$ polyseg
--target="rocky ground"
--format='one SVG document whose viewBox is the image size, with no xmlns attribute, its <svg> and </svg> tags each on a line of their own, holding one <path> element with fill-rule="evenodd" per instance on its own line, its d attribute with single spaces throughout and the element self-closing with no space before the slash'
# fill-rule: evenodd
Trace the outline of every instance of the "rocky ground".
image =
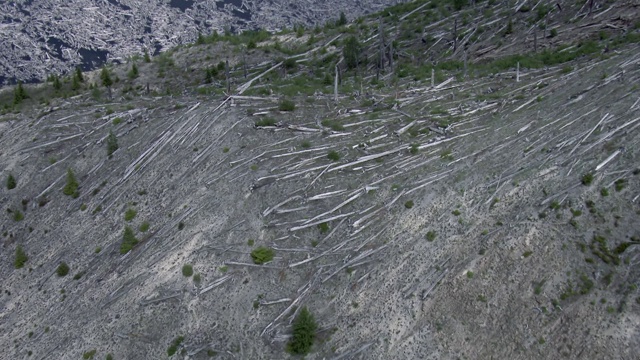
<svg viewBox="0 0 640 360">
<path fill-rule="evenodd" d="M 290 82 L 306 73 L 303 60 L 296 73 L 278 68 L 251 82 L 271 66 L 264 51 L 249 52 L 249 76 L 235 68 L 232 97 L 221 93 L 226 83 L 219 75 L 212 86 L 191 86 L 190 70 L 213 66 L 224 57 L 194 60 L 221 44 L 179 49 L 172 56 L 181 82 L 156 77 L 162 62 L 140 63 L 140 78 L 127 79 L 128 65 L 112 69 L 120 79 L 110 101 L 104 88 L 99 98 L 93 90 L 36 104 L 49 85 L 30 88 L 33 104 L 0 116 L 3 205 L 8 209 L 2 225 L 0 323 L 6 358 L 78 358 L 94 349 L 98 359 L 111 352 L 115 359 L 165 358 L 174 338 L 185 336 L 176 357 L 197 358 L 283 359 L 293 317 L 305 305 L 320 324 L 310 359 L 530 359 L 632 358 L 640 352 L 639 227 L 640 56 L 635 42 L 603 53 L 544 68 L 503 71 L 489 76 L 442 72 L 440 81 L 384 78 L 382 86 L 345 79 L 336 102 L 331 84 L 311 95 L 281 96 Z M 255 265 L 249 253 L 260 245 L 275 249 L 273 262 Z M 120 251 L 125 226 L 133 228 L 140 243 L 124 256 Z M 77 175 L 80 191 L 76 198 L 63 194 L 68 168 Z M 23 268 L 14 269 L 15 252 L 19 244 L 29 257 Z M 106 141 L 110 130 L 117 136 L 119 149 L 108 157 Z M 191 264 L 198 277 L 182 275 L 184 264 Z M 67 276 L 56 274 L 61 261 L 71 267 Z M 10 173 L 18 184 L 11 191 L 4 185 Z M 296 104 L 292 112 L 283 105 L 284 98 Z M 317 53 L 333 51 L 321 42 Z"/>
</svg>

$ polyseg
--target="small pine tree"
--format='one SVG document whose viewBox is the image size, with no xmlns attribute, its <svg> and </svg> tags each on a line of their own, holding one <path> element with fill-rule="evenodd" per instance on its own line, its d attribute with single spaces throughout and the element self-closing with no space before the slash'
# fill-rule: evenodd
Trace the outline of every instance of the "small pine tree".
<svg viewBox="0 0 640 360">
<path fill-rule="evenodd" d="M 128 74 L 128 76 L 130 79 L 134 79 L 138 77 L 139 75 L 139 71 L 136 64 L 134 63 L 133 62 L 131 69 Z"/>
<path fill-rule="evenodd" d="M 109 88 L 113 85 L 113 81 L 111 78 L 109 70 L 105 67 L 103 67 L 100 75 L 103 86 Z"/>
<path fill-rule="evenodd" d="M 12 174 L 8 174 L 10 175 L 7 177 L 6 185 L 8 190 L 11 190 L 17 187 L 17 182 L 15 178 L 14 178 Z"/>
<path fill-rule="evenodd" d="M 56 75 L 54 75 L 53 78 L 53 83 L 52 85 L 55 90 L 58 91 L 62 88 L 62 84 L 60 81 L 59 77 Z"/>
<path fill-rule="evenodd" d="M 147 50 L 145 48 L 144 55 L 144 60 L 146 63 L 150 63 L 151 61 L 151 59 Z"/>
<path fill-rule="evenodd" d="M 198 35 L 196 42 L 197 45 L 200 45 L 205 44 L 205 39 L 203 35 L 199 32 Z"/>
<path fill-rule="evenodd" d="M 121 254 L 125 254 L 129 252 L 138 242 L 138 240 L 135 236 L 135 234 L 132 228 L 126 225 L 124 231 L 123 235 L 123 239 L 120 248 L 120 252 Z"/>
<path fill-rule="evenodd" d="M 14 264 L 14 268 L 17 269 L 24 267 L 24 264 L 28 261 L 28 257 L 26 253 L 24 251 L 21 245 L 18 245 L 16 249 Z"/>
<path fill-rule="evenodd" d="M 505 35 L 512 34 L 513 32 L 513 23 L 511 19 L 509 19 L 505 32 Z"/>
<path fill-rule="evenodd" d="M 300 355 L 304 355 L 308 354 L 313 344 L 317 327 L 314 317 L 308 310 L 306 307 L 303 307 L 294 321 L 292 338 L 287 345 L 287 351 L 293 354 Z"/>
<path fill-rule="evenodd" d="M 19 104 L 24 100 L 28 98 L 28 96 L 22 85 L 22 82 L 19 81 L 15 90 L 14 91 L 14 105 L 18 105 Z"/>
<path fill-rule="evenodd" d="M 72 81 L 72 90 L 79 90 L 81 86 L 80 85 L 80 80 L 76 77 L 78 76 L 73 76 Z"/>
<path fill-rule="evenodd" d="M 81 83 L 85 81 L 84 80 L 83 74 L 81 69 L 82 68 L 78 66 L 76 69 L 74 78 L 78 80 L 77 81 Z"/>
<path fill-rule="evenodd" d="M 358 64 L 358 55 L 360 51 L 360 45 L 358 41 L 354 36 L 350 36 L 345 42 L 343 50 L 343 55 L 345 59 L 348 68 L 351 69 L 356 68 Z"/>
<path fill-rule="evenodd" d="M 119 148 L 119 147 L 116 135 L 111 131 L 110 131 L 108 136 L 107 139 L 107 147 L 108 157 L 111 158 L 113 153 Z"/>
<path fill-rule="evenodd" d="M 344 12 L 341 12 L 338 21 L 336 23 L 337 26 L 342 26 L 347 24 L 347 20 L 346 16 Z"/>
<path fill-rule="evenodd" d="M 76 198 L 80 195 L 79 194 L 78 190 L 79 186 L 78 182 L 72 169 L 68 167 L 67 174 L 67 182 L 63 190 L 63 193 L 68 196 L 73 196 L 71 197 Z"/>
</svg>

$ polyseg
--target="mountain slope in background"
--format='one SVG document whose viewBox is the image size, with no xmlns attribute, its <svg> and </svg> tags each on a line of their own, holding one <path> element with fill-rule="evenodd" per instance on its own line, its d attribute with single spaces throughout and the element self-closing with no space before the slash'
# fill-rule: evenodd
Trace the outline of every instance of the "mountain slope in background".
<svg viewBox="0 0 640 360">
<path fill-rule="evenodd" d="M 281 0 L 271 1 L 235 0 L 173 0 L 167 1 L 145 0 L 74 0 L 61 3 L 53 1 L 0 1 L 0 85 L 22 81 L 41 81 L 51 74 L 65 73 L 79 65 L 86 71 L 107 62 L 115 61 L 137 54 L 142 54 L 145 49 L 152 54 L 194 41 L 199 33 L 208 34 L 216 32 L 262 29 L 272 31 L 287 28 L 297 24 L 310 26 L 334 19 L 343 11 L 352 19 L 363 14 L 380 10 L 395 1 L 387 0 L 339 1 L 335 0 L 302 2 Z"/>
</svg>

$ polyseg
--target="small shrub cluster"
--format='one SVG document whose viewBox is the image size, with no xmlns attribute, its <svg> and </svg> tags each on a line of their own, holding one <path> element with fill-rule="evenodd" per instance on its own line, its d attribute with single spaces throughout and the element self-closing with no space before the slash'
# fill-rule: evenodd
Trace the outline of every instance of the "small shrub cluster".
<svg viewBox="0 0 640 360">
<path fill-rule="evenodd" d="M 18 245 L 16 249 L 14 263 L 14 268 L 17 269 L 24 267 L 24 264 L 28 261 L 28 257 L 21 245 Z"/>
<path fill-rule="evenodd" d="M 192 276 L 193 274 L 193 266 L 190 264 L 184 264 L 182 268 L 182 272 L 183 276 L 188 277 Z"/>
<path fill-rule="evenodd" d="M 261 246 L 252 251 L 251 254 L 252 259 L 255 264 L 263 264 L 272 260 L 275 254 L 273 250 L 273 249 L 267 247 Z"/>
<path fill-rule="evenodd" d="M 184 340 L 184 337 L 182 336 L 177 336 L 172 342 L 167 350 L 167 351 L 168 356 L 172 356 L 177 353 L 178 348 Z"/>
<path fill-rule="evenodd" d="M 120 252 L 121 254 L 125 254 L 129 252 L 134 246 L 138 244 L 138 240 L 135 236 L 135 234 L 132 228 L 128 226 L 125 226 L 123 236 L 122 242 L 120 248 Z"/>
<path fill-rule="evenodd" d="M 69 272 L 70 268 L 69 267 L 65 262 L 61 262 L 58 267 L 57 266 L 56 272 L 59 277 L 63 277 L 66 276 Z"/>
</svg>

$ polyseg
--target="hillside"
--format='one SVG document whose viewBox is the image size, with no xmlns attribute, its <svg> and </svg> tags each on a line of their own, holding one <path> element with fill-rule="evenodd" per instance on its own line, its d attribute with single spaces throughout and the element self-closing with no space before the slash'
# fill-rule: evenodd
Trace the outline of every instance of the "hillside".
<svg viewBox="0 0 640 360">
<path fill-rule="evenodd" d="M 571 2 L 468 2 L 420 1 L 393 7 L 353 22 L 277 33 L 257 32 L 206 37 L 153 58 L 133 57 L 130 62 L 90 73 L 50 79 L 47 83 L 23 86 L 27 98 L 14 87 L 0 90 L 2 201 L 7 211 L 2 221 L 0 328 L 6 359 L 105 359 L 211 358 L 289 359 L 294 321 L 307 308 L 317 322 L 308 359 L 536 359 L 633 358 L 640 350 L 640 251 L 640 146 L 640 28 L 637 2 L 598 2 L 593 6 Z M 114 84 L 103 86 L 106 73 Z"/>
</svg>

